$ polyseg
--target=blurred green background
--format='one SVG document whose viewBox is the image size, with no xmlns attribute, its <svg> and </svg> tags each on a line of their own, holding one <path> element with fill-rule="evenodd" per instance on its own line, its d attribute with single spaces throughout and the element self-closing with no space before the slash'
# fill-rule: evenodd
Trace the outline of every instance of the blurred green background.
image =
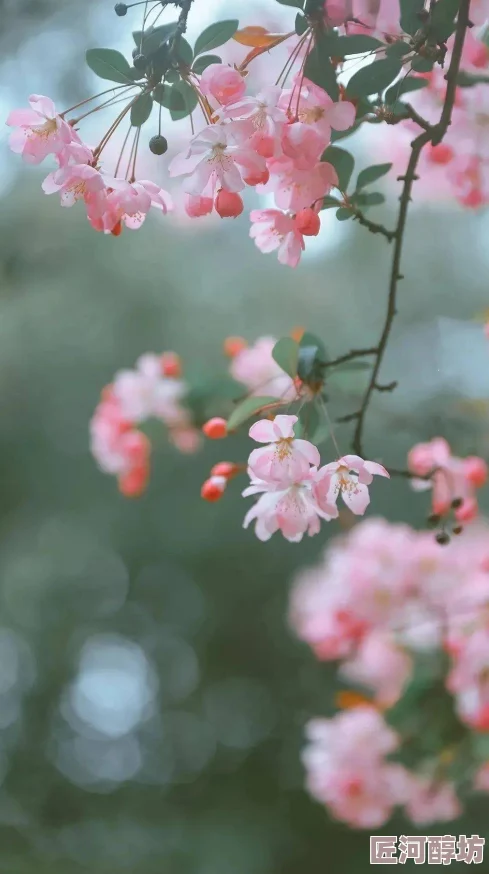
<svg viewBox="0 0 489 874">
<path fill-rule="evenodd" d="M 138 502 L 121 499 L 112 478 L 99 473 L 88 451 L 88 424 L 103 385 L 144 352 L 171 349 L 182 355 L 187 375 L 219 374 L 227 365 L 220 349 L 225 335 L 282 335 L 298 324 L 321 334 L 332 355 L 376 342 L 384 309 L 389 263 L 389 246 L 351 222 L 339 224 L 328 212 L 319 241 L 296 272 L 259 253 L 248 238 L 248 220 L 194 224 L 152 217 L 141 231 L 109 239 L 90 230 L 81 208 L 65 211 L 38 190 L 42 175 L 11 156 L 3 143 L 0 218 L 0 467 L 2 484 L 0 574 L 0 864 L 1 874 L 117 874 L 295 874 L 367 870 L 368 836 L 334 823 L 304 792 L 300 756 L 303 723 L 311 716 L 332 713 L 333 673 L 295 639 L 287 624 L 288 593 L 295 570 L 315 560 L 338 525 L 324 526 L 320 536 L 293 546 L 276 536 L 266 545 L 240 527 L 247 505 L 234 482 L 222 502 L 211 506 L 199 500 L 200 485 L 217 459 L 243 458 L 250 449 L 246 437 L 204 446 L 196 456 L 183 456 L 162 441 L 155 451 L 150 488 Z M 457 454 L 487 452 L 487 410 L 489 375 L 487 342 L 473 317 L 488 305 L 488 218 L 439 203 L 413 205 L 408 229 L 399 315 L 384 367 L 385 380 L 400 379 L 397 392 L 376 398 L 368 417 L 366 443 L 371 457 L 400 468 L 413 441 L 444 434 Z M 117 44 L 111 2 L 7 2 L 0 3 L 4 57 L 0 101 L 5 114 L 33 91 L 57 95 L 61 101 L 82 99 L 91 80 L 80 63 L 85 45 Z M 403 481 L 375 484 L 370 512 L 424 526 L 428 498 L 410 493 Z M 462 822 L 432 827 L 429 831 L 488 835 L 486 805 L 476 799 Z M 358 398 L 354 393 L 333 398 L 333 414 L 355 409 Z M 416 832 L 418 828 L 397 820 L 383 829 L 386 833 Z M 346 451 L 349 431 L 344 427 L 336 436 Z M 373 162 L 358 143 L 357 153 L 364 164 Z M 149 165 L 163 183 L 165 168 Z M 387 200 L 395 207 L 397 192 L 392 189 Z M 322 458 L 335 453 L 326 443 Z"/>
</svg>

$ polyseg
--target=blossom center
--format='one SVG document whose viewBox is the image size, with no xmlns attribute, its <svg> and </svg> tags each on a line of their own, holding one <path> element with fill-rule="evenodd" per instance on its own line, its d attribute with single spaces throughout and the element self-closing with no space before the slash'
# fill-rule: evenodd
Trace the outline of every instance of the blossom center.
<svg viewBox="0 0 489 874">
<path fill-rule="evenodd" d="M 33 126 L 31 129 L 30 134 L 43 139 L 47 139 L 54 134 L 57 130 L 57 122 L 55 118 L 51 119 L 47 119 L 42 125 L 37 126 Z"/>
<path fill-rule="evenodd" d="M 325 111 L 323 107 L 317 105 L 313 107 L 305 109 L 300 110 L 299 114 L 299 118 L 301 122 L 312 124 L 319 121 L 324 117 Z"/>
<path fill-rule="evenodd" d="M 293 437 L 281 437 L 276 443 L 276 449 L 275 451 L 279 461 L 282 462 L 292 454 L 292 443 L 294 439 Z"/>
<path fill-rule="evenodd" d="M 344 466 L 339 466 L 337 470 L 337 490 L 345 491 L 350 492 L 355 492 L 357 489 L 357 482 L 354 476 L 349 472 L 349 468 Z"/>
</svg>

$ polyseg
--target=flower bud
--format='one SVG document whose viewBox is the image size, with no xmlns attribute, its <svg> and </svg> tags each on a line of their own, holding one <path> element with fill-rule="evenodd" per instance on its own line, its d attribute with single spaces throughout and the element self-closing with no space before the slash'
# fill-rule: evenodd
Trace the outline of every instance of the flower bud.
<svg viewBox="0 0 489 874">
<path fill-rule="evenodd" d="M 203 433 L 210 439 L 221 439 L 227 437 L 227 423 L 225 419 L 219 417 L 215 417 L 208 420 L 202 427 Z"/>
<path fill-rule="evenodd" d="M 250 175 L 244 178 L 245 183 L 250 186 L 255 186 L 259 184 L 265 184 L 269 181 L 270 175 L 269 171 L 266 167 L 263 171 Z"/>
<path fill-rule="evenodd" d="M 448 145 L 443 143 L 430 147 L 428 155 L 430 161 L 436 164 L 444 165 L 449 163 L 454 156 L 453 149 Z"/>
<path fill-rule="evenodd" d="M 223 477 L 227 480 L 236 474 L 239 470 L 239 466 L 232 462 L 222 461 L 213 466 L 211 470 L 211 476 Z"/>
<path fill-rule="evenodd" d="M 133 468 L 128 472 L 120 476 L 118 480 L 119 491 L 126 497 L 139 497 L 145 490 L 147 485 L 149 473 L 149 469 L 147 465 L 141 465 Z"/>
<path fill-rule="evenodd" d="M 470 456 L 465 459 L 463 464 L 464 468 L 464 472 L 467 479 L 474 487 L 479 488 L 483 486 L 486 483 L 488 475 L 488 468 L 486 463 L 483 459 L 476 456 Z"/>
<path fill-rule="evenodd" d="M 224 477 L 212 476 L 204 482 L 201 488 L 201 497 L 208 502 L 215 502 L 221 498 L 226 487 L 226 480 Z"/>
<path fill-rule="evenodd" d="M 240 337 L 231 336 L 226 338 L 223 345 L 224 354 L 228 357 L 233 358 L 240 353 L 243 349 L 247 348 L 247 343 L 245 339 Z"/>
<path fill-rule="evenodd" d="M 146 56 L 141 53 L 139 53 L 134 56 L 133 63 L 134 67 L 138 70 L 145 70 L 148 62 Z"/>
<path fill-rule="evenodd" d="M 217 212 L 221 218 L 233 217 L 234 218 L 240 215 L 243 211 L 244 206 L 242 199 L 238 193 L 227 191 L 223 189 L 220 189 L 216 197 L 215 206 Z"/>
<path fill-rule="evenodd" d="M 319 215 L 310 207 L 306 207 L 299 211 L 296 216 L 296 227 L 304 236 L 317 236 L 321 226 Z"/>
<path fill-rule="evenodd" d="M 192 218 L 201 217 L 212 213 L 213 207 L 213 199 L 211 198 L 187 194 L 185 198 L 185 210 L 188 216 Z"/>
<path fill-rule="evenodd" d="M 160 361 L 161 365 L 161 370 L 164 376 L 174 378 L 180 377 L 182 371 L 180 358 L 176 353 L 170 352 L 166 352 L 161 355 Z"/>
</svg>

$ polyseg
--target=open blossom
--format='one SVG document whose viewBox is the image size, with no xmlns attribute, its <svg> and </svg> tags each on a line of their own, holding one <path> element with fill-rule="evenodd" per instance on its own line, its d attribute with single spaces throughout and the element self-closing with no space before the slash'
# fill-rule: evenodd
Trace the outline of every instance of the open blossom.
<svg viewBox="0 0 489 874">
<path fill-rule="evenodd" d="M 415 774 L 409 774 L 407 788 L 406 812 L 412 822 L 418 825 L 423 825 L 436 822 L 450 821 L 459 817 L 463 812 L 453 784 L 449 782 Z"/>
<path fill-rule="evenodd" d="M 265 336 L 260 338 L 251 346 L 243 346 L 233 355 L 230 370 L 232 377 L 246 386 L 250 395 L 273 395 L 283 400 L 291 401 L 297 398 L 297 390 L 291 377 L 283 371 L 271 355 L 277 340 L 272 337 Z"/>
<path fill-rule="evenodd" d="M 298 421 L 298 417 L 294 415 L 277 415 L 272 421 L 264 419 L 253 424 L 249 431 L 249 436 L 254 440 L 261 443 L 268 443 L 265 447 L 252 451 L 247 464 L 255 478 L 280 483 L 300 481 L 308 476 L 310 466 L 318 466 L 320 462 L 319 450 L 313 444 L 306 440 L 296 438 L 294 432 L 294 426 Z"/>
<path fill-rule="evenodd" d="M 244 79 L 239 71 L 225 64 L 210 64 L 203 72 L 200 79 L 200 90 L 207 98 L 213 98 L 221 105 L 227 105 L 240 99 L 243 95 L 246 89 L 246 84 Z"/>
<path fill-rule="evenodd" d="M 256 97 L 251 95 L 247 95 L 225 107 L 219 113 L 221 118 L 230 118 L 241 121 L 240 127 L 243 137 L 248 137 L 251 147 L 266 159 L 280 153 L 280 137 L 287 119 L 286 112 L 279 104 L 282 93 L 282 89 L 277 86 L 268 86 L 257 93 Z"/>
<path fill-rule="evenodd" d="M 346 101 L 334 102 L 324 90 L 305 78 L 302 82 L 297 114 L 298 122 L 302 123 L 318 134 L 326 145 L 330 142 L 332 129 L 340 131 L 348 130 L 355 123 L 356 109 L 353 103 Z M 294 105 L 294 92 L 283 92 L 280 106 L 289 105 Z"/>
<path fill-rule="evenodd" d="M 432 489 L 432 508 L 434 514 L 444 516 L 449 512 L 454 501 L 459 505 L 454 508 L 455 518 L 461 522 L 468 522 L 478 514 L 476 490 L 485 484 L 488 474 L 487 466 L 483 459 L 473 455 L 463 459 L 452 455 L 449 444 L 442 438 L 435 438 L 429 442 L 417 444 L 408 453 L 408 468 L 417 477 L 425 477 L 425 479 L 412 479 L 412 486 L 417 490 Z"/>
<path fill-rule="evenodd" d="M 390 707 L 400 698 L 412 671 L 412 659 L 405 649 L 396 643 L 393 635 L 377 632 L 372 632 L 366 636 L 359 646 L 354 657 L 342 665 L 340 671 L 341 675 L 350 680 L 368 688 L 374 692 L 376 702 L 383 707 Z"/>
<path fill-rule="evenodd" d="M 122 221 L 129 229 L 138 229 L 143 223 L 152 205 L 166 214 L 172 207 L 172 201 L 170 195 L 154 183 L 150 181 L 137 181 L 133 183 L 120 179 L 112 179 L 107 182 L 108 187 L 104 211 L 99 221 L 92 222 L 97 230 L 112 231 L 116 225 Z"/>
<path fill-rule="evenodd" d="M 302 755 L 307 775 L 307 788 L 314 798 L 328 807 L 332 815 L 354 827 L 369 828 L 380 826 L 390 817 L 395 806 L 403 800 L 405 789 L 405 770 L 399 765 L 389 762 L 385 757 L 396 750 L 400 739 L 373 707 L 361 706 L 338 714 L 331 719 L 314 719 L 309 722 L 306 729 L 308 743 Z"/>
<path fill-rule="evenodd" d="M 250 235 L 255 241 L 256 246 L 261 252 L 266 253 L 278 250 L 278 259 L 280 263 L 295 268 L 299 263 L 302 252 L 305 248 L 303 235 L 299 230 L 293 216 L 276 209 L 252 210 L 250 216 L 252 223 L 250 230 Z"/>
<path fill-rule="evenodd" d="M 374 474 L 389 478 L 388 473 L 384 467 L 376 462 L 366 461 L 355 455 L 348 455 L 322 467 L 318 475 L 321 482 L 320 487 L 324 494 L 328 494 L 334 504 L 341 493 L 343 501 L 355 515 L 363 515 L 370 501 L 368 486 L 372 483 Z"/>
<path fill-rule="evenodd" d="M 271 174 L 270 181 L 264 186 L 264 190 L 273 192 L 276 204 L 280 209 L 286 210 L 296 213 L 305 207 L 312 206 L 319 200 L 329 193 L 332 187 L 338 184 L 337 174 L 333 166 L 326 162 L 317 163 L 312 169 L 298 169 L 290 159 L 280 160 L 270 161 L 269 169 Z"/>
<path fill-rule="evenodd" d="M 337 516 L 337 510 L 334 506 L 318 501 L 315 491 L 315 468 L 311 468 L 309 474 L 302 479 L 285 485 L 255 478 L 250 470 L 251 485 L 241 493 L 245 496 L 260 494 L 259 498 L 247 513 L 243 524 L 246 529 L 252 521 L 256 520 L 255 533 L 258 538 L 263 541 L 269 540 L 273 534 L 280 530 L 286 540 L 299 543 L 306 532 L 311 537 L 319 532 L 321 519 L 329 521 Z"/>
<path fill-rule="evenodd" d="M 43 182 L 42 186 L 45 194 L 60 193 L 61 205 L 65 207 L 71 207 L 79 200 L 84 200 L 89 218 L 95 220 L 101 219 L 106 208 L 107 193 L 104 179 L 102 175 L 97 169 L 86 163 L 80 164 L 68 164 L 49 174 Z"/>
<path fill-rule="evenodd" d="M 53 101 L 48 97 L 32 94 L 29 99 L 30 109 L 18 109 L 11 111 L 5 124 L 17 128 L 10 136 L 10 146 L 13 151 L 20 154 L 27 163 L 36 164 L 40 163 L 50 154 L 58 154 L 74 139 L 72 128 L 56 111 Z"/>
<path fill-rule="evenodd" d="M 246 144 L 238 145 L 233 137 L 230 124 L 226 125 L 217 124 L 208 126 L 193 138 L 187 153 L 176 156 L 170 164 L 169 171 L 171 176 L 185 175 L 184 190 L 193 195 L 213 196 L 217 187 L 232 192 L 238 192 L 245 188 L 244 178 L 250 175 L 262 173 L 266 168 L 265 160 Z"/>
</svg>

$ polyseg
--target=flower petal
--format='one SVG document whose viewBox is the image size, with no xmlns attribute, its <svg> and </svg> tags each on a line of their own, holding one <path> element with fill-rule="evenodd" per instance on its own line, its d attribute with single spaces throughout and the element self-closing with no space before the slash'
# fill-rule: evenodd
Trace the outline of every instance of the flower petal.
<svg viewBox="0 0 489 874">
<path fill-rule="evenodd" d="M 257 442 L 264 443 L 268 443 L 275 442 L 277 438 L 274 426 L 276 419 L 273 421 L 264 419 L 254 423 L 249 430 L 249 436 Z"/>
<path fill-rule="evenodd" d="M 367 485 L 357 483 L 355 490 L 342 490 L 343 501 L 355 515 L 363 515 L 370 501 L 370 497 Z"/>
</svg>

